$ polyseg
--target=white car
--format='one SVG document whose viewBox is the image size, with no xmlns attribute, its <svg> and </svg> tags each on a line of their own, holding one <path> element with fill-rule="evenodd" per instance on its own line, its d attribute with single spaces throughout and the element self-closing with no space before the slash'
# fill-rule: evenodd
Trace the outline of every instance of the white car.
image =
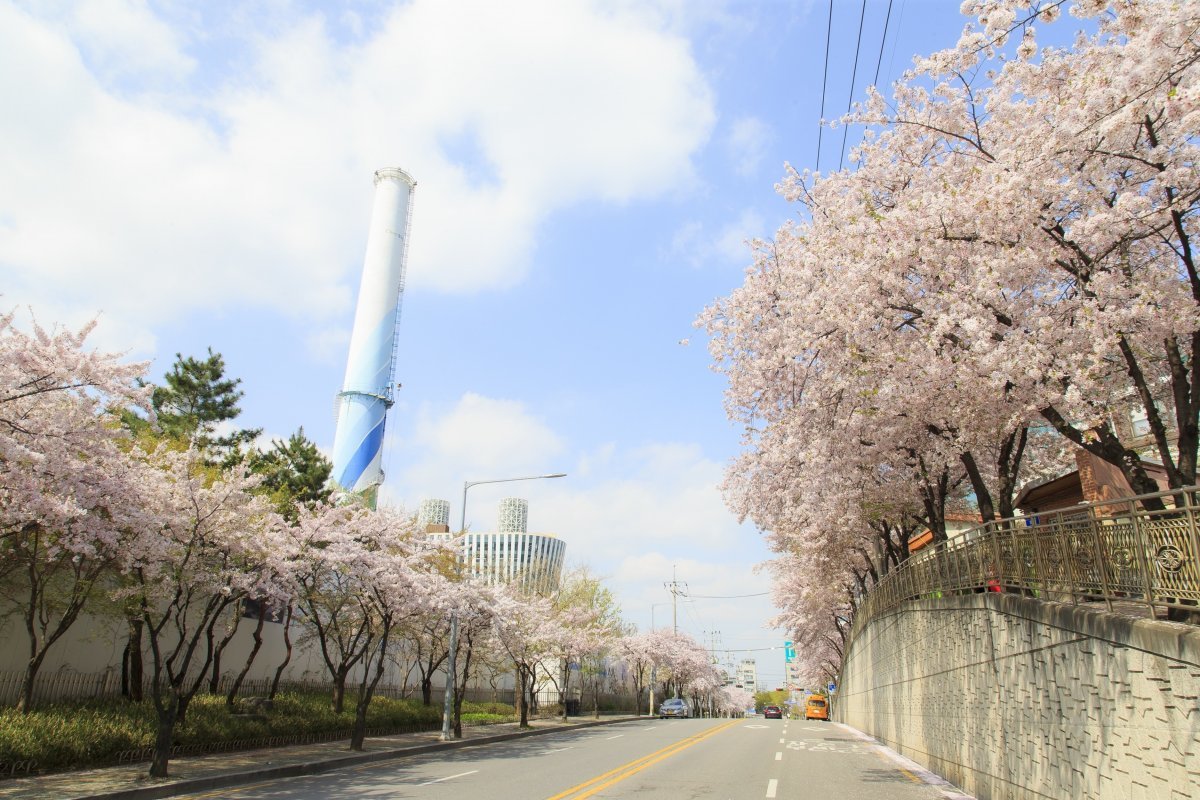
<svg viewBox="0 0 1200 800">
<path fill-rule="evenodd" d="M 665 701 L 660 705 L 658 714 L 660 719 L 664 719 L 668 717 L 687 718 L 691 717 L 691 711 L 689 706 L 682 698 L 673 698 Z"/>
</svg>

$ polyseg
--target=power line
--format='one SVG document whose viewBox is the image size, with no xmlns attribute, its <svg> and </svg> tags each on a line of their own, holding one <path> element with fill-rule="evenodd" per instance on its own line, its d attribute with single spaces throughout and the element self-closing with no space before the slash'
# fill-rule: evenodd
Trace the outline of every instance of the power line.
<svg viewBox="0 0 1200 800">
<path fill-rule="evenodd" d="M 897 36 L 893 38 L 893 48 L 889 57 L 889 70 L 888 77 L 894 75 L 895 59 L 900 37 L 899 33 L 903 26 L 903 22 L 906 5 L 906 0 L 902 0 L 898 17 L 897 32 Z"/>
<path fill-rule="evenodd" d="M 827 35 L 825 47 L 825 59 L 823 77 L 821 103 L 818 136 L 818 144 L 815 170 L 819 172 L 821 145 L 824 126 L 826 92 L 830 47 L 833 6 L 833 0 L 830 0 L 827 27 Z"/>
<path fill-rule="evenodd" d="M 860 16 L 860 23 L 856 45 L 856 49 L 852 71 L 852 77 L 846 112 L 849 115 L 853 100 L 856 81 L 857 64 L 861 48 L 863 25 L 865 17 L 866 0 L 862 0 Z M 839 158 L 839 171 L 843 168 L 844 154 L 848 131 L 848 125 L 843 124 L 843 135 L 841 147 L 841 154 Z"/>
<path fill-rule="evenodd" d="M 881 40 L 877 65 L 874 77 L 873 83 L 878 89 L 878 84 L 881 64 L 886 42 L 893 0 L 889 0 L 885 19 L 885 23 Z"/>
<path fill-rule="evenodd" d="M 727 596 L 712 596 L 688 594 L 683 594 L 683 596 L 693 599 L 736 599 L 752 597 L 766 596 L 772 593 L 770 591 L 758 593 Z"/>
</svg>

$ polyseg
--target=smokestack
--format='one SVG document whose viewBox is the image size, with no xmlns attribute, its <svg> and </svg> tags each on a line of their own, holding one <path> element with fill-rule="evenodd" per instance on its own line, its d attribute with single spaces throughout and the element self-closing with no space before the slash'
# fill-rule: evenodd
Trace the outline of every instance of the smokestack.
<svg viewBox="0 0 1200 800">
<path fill-rule="evenodd" d="M 374 491 L 383 480 L 381 465 L 386 413 L 393 403 L 393 377 L 396 357 L 397 333 L 405 276 L 412 193 L 416 183 L 406 172 L 398 168 L 384 168 L 374 173 L 375 191 L 372 214 L 343 389 L 338 396 L 337 423 L 334 442 L 332 479 L 341 489 L 356 493 L 370 492 L 370 503 L 374 506 Z"/>
</svg>

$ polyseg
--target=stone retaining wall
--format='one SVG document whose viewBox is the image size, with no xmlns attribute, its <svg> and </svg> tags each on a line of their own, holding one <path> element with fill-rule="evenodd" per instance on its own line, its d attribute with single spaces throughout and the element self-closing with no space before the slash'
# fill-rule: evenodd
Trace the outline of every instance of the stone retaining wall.
<svg viewBox="0 0 1200 800">
<path fill-rule="evenodd" d="M 1103 611 L 1104 606 L 1053 604 L 1006 594 L 990 593 L 913 602 L 869 622 L 850 643 L 835 704 L 835 717 L 871 735 L 984 800 L 1081 799 L 1185 800 L 1200 797 L 1200 629 L 1187 625 L 1127 617 Z"/>
</svg>

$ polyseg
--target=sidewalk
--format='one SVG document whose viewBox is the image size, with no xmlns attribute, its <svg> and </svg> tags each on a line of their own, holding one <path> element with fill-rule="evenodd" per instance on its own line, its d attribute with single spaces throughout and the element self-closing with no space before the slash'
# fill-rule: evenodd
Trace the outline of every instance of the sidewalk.
<svg viewBox="0 0 1200 800">
<path fill-rule="evenodd" d="M 557 719 L 540 719 L 531 721 L 532 730 L 521 731 L 517 723 L 464 727 L 462 740 L 441 742 L 439 732 L 412 733 L 366 739 L 364 752 L 352 752 L 345 741 L 176 758 L 170 762 L 170 778 L 152 779 L 147 776 L 148 763 L 0 780 L 0 800 L 148 800 L 206 791 L 267 780 L 319 773 L 360 764 L 399 758 L 441 750 L 474 746 L 521 737 L 539 735 L 636 719 L 630 716 L 615 716 L 600 719 L 572 718 L 565 724 Z"/>
</svg>

